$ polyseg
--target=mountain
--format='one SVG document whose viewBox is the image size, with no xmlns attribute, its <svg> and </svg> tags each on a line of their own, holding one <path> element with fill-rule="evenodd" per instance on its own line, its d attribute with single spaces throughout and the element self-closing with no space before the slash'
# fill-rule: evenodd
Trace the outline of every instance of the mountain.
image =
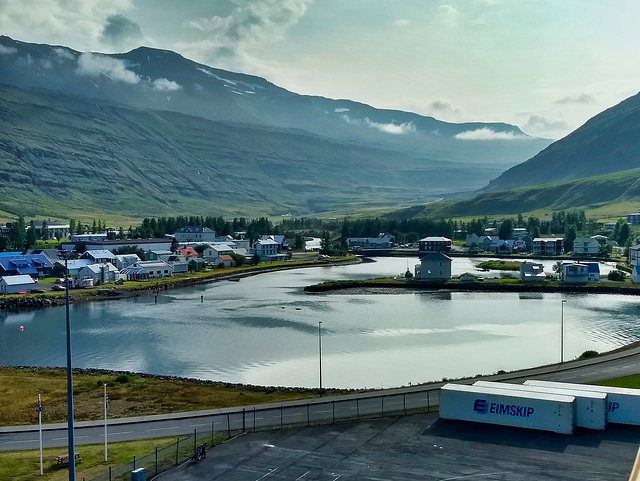
<svg viewBox="0 0 640 481">
<path fill-rule="evenodd" d="M 126 213 L 130 215 L 209 214 L 253 215 L 291 212 L 295 215 L 332 211 L 347 212 L 367 207 L 398 205 L 425 201 L 455 192 L 475 190 L 506 169 L 534 155 L 549 144 L 548 140 L 528 137 L 515 126 L 502 123 L 449 123 L 407 112 L 379 109 L 349 100 L 338 100 L 295 94 L 258 77 L 217 69 L 190 61 L 174 52 L 141 47 L 125 54 L 109 55 L 77 52 L 65 47 L 24 43 L 0 35 L 0 209 L 16 215 L 58 215 L 81 210 Z"/>
<path fill-rule="evenodd" d="M 480 192 L 493 192 L 531 186 L 570 181 L 608 174 L 631 169 L 640 168 L 640 94 L 631 97 L 593 117 L 577 130 L 560 140 L 555 142 L 527 161 L 511 168 L 490 183 Z"/>
</svg>

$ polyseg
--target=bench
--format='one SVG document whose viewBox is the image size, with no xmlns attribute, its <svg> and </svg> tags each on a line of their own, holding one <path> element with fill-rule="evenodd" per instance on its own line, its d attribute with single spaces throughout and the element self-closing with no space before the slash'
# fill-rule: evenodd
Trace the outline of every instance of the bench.
<svg viewBox="0 0 640 481">
<path fill-rule="evenodd" d="M 192 461 L 196 462 L 196 463 L 205 458 L 206 458 L 206 443 L 207 445 L 206 441 L 205 443 L 198 445 L 194 454 L 192 457 Z"/>
<path fill-rule="evenodd" d="M 58 455 L 57 458 L 57 464 L 61 464 L 68 463 L 68 454 L 63 454 L 65 455 Z M 79 453 L 75 453 L 75 462 L 77 463 L 81 463 L 82 459 Z"/>
</svg>

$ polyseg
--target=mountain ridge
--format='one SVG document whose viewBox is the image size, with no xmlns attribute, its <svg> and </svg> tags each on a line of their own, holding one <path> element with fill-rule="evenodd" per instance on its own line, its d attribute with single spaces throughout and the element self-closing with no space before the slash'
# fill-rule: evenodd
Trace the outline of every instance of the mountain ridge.
<svg viewBox="0 0 640 481">
<path fill-rule="evenodd" d="M 550 142 L 526 136 L 515 126 L 499 122 L 454 124 L 408 112 L 375 108 L 359 102 L 298 95 L 261 78 L 222 70 L 193 62 L 175 52 L 144 47 L 116 55 L 77 52 L 66 47 L 18 42 L 4 36 L 0 37 L 0 111 L 5 112 L 0 121 L 0 174 L 5 181 L 0 187 L 5 199 L 0 208 L 15 213 L 37 210 L 48 204 L 58 212 L 65 208 L 65 198 L 88 209 L 123 209 L 127 214 L 146 215 L 179 214 L 192 200 L 203 215 L 216 208 L 232 214 L 291 212 L 300 215 L 324 212 L 348 212 L 368 206 L 405 205 L 456 191 L 474 191 L 509 167 L 528 158 Z M 113 182 L 137 181 L 138 197 L 126 189 L 120 200 L 112 187 L 96 185 L 94 177 L 101 168 Z M 46 175 L 42 183 L 32 177 L 35 170 L 59 171 L 63 165 L 67 176 Z M 465 139 L 459 135 L 476 132 L 499 137 L 491 140 Z M 74 182 L 87 185 L 87 193 L 80 196 L 74 189 Z M 215 173 L 205 183 L 198 172 L 206 168 Z M 167 175 L 159 176 L 152 167 L 161 165 Z M 228 185 L 235 178 L 237 189 Z"/>
</svg>

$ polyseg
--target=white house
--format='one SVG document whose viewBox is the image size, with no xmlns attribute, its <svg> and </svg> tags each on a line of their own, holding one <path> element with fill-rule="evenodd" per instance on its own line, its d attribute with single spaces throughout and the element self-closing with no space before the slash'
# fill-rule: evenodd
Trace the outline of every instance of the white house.
<svg viewBox="0 0 640 481">
<path fill-rule="evenodd" d="M 107 282 L 112 282 L 117 280 L 119 269 L 111 263 L 103 263 L 101 264 L 91 264 L 86 266 L 79 270 L 78 277 L 81 279 L 91 278 L 93 281 L 93 285 L 96 285 Z"/>
<path fill-rule="evenodd" d="M 234 252 L 234 249 L 229 245 L 225 243 L 221 244 L 219 243 L 215 243 L 209 245 L 203 252 L 203 258 L 208 262 L 216 265 L 219 263 L 219 259 L 221 255 L 227 255 Z"/>
<path fill-rule="evenodd" d="M 545 276 L 543 264 L 526 262 L 520 263 L 520 280 L 524 282 L 540 282 L 545 280 Z"/>
<path fill-rule="evenodd" d="M 128 280 L 142 280 L 154 278 L 169 277 L 173 276 L 173 270 L 171 265 L 166 262 L 159 260 L 155 260 L 153 261 L 140 261 L 122 270 L 120 274 Z"/>
<path fill-rule="evenodd" d="M 562 269 L 562 282 L 571 283 L 584 283 L 588 282 L 588 267 L 586 264 L 577 262 L 563 262 Z"/>
<path fill-rule="evenodd" d="M 469 247 L 473 247 L 477 248 L 479 244 L 480 237 L 474 233 L 473 233 L 466 236 L 465 246 Z"/>
<path fill-rule="evenodd" d="M 375 248 L 379 249 L 384 248 L 392 248 L 395 242 L 395 238 L 391 234 L 385 233 L 381 233 L 376 237 L 350 237 L 346 239 L 347 246 L 350 247 L 359 246 L 365 248 Z"/>
<path fill-rule="evenodd" d="M 596 238 L 591 237 L 589 238 L 579 237 L 574 240 L 573 245 L 573 251 L 574 255 L 597 255 L 599 251 L 600 244 Z"/>
<path fill-rule="evenodd" d="M 88 250 L 79 257 L 82 259 L 89 259 L 93 261 L 92 263 L 97 264 L 110 263 L 114 265 L 116 264 L 116 257 L 114 253 L 108 250 L 105 249 L 101 250 Z"/>
<path fill-rule="evenodd" d="M 640 244 L 638 244 L 629 248 L 629 261 L 630 265 L 635 266 L 636 266 L 640 265 Z"/>
<path fill-rule="evenodd" d="M 121 270 L 142 260 L 135 254 L 123 254 L 121 255 L 116 255 L 116 267 Z"/>
<path fill-rule="evenodd" d="M 451 267 L 452 259 L 441 252 L 431 252 L 421 258 L 420 263 L 415 265 L 415 280 L 432 281 L 443 281 L 451 278 Z"/>
<path fill-rule="evenodd" d="M 517 227 L 512 229 L 512 237 L 514 238 L 519 237 L 523 237 L 528 235 L 528 232 L 526 228 L 519 228 Z"/>
<path fill-rule="evenodd" d="M 472 273 L 467 272 L 465 273 L 464 273 L 459 276 L 459 280 L 463 282 L 473 282 L 480 281 L 484 280 L 484 277 L 480 275 Z"/>
<path fill-rule="evenodd" d="M 216 235 L 215 231 L 209 228 L 202 226 L 189 225 L 176 230 L 174 235 L 176 240 L 180 243 L 184 243 L 188 242 L 195 243 L 200 243 L 204 244 L 212 242 L 216 242 Z"/>
<path fill-rule="evenodd" d="M 28 290 L 35 287 L 36 281 L 29 275 L 25 274 L 23 275 L 17 275 L 5 276 L 0 278 L 0 294 L 11 294 Z"/>
<path fill-rule="evenodd" d="M 254 255 L 258 255 L 261 260 L 266 259 L 277 256 L 278 252 L 279 244 L 272 240 L 259 240 L 253 243 L 253 249 Z"/>
</svg>

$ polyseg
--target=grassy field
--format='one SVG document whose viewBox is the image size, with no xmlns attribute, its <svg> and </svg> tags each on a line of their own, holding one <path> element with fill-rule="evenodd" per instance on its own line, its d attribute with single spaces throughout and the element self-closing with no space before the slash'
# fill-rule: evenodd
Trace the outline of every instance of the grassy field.
<svg viewBox="0 0 640 481">
<path fill-rule="evenodd" d="M 316 397 L 319 392 L 310 390 L 275 389 L 241 386 L 228 387 L 211 383 L 174 379 L 170 380 L 136 375 L 84 373 L 73 373 L 74 404 L 74 419 L 78 421 L 101 419 L 103 411 L 103 385 L 107 384 L 109 400 L 109 417 L 113 418 L 251 405 Z M 43 410 L 42 415 L 43 423 L 66 422 L 67 407 L 66 402 L 66 371 L 61 369 L 30 369 L 0 368 L 0 426 L 37 424 L 37 398 L 41 394 Z"/>
</svg>

